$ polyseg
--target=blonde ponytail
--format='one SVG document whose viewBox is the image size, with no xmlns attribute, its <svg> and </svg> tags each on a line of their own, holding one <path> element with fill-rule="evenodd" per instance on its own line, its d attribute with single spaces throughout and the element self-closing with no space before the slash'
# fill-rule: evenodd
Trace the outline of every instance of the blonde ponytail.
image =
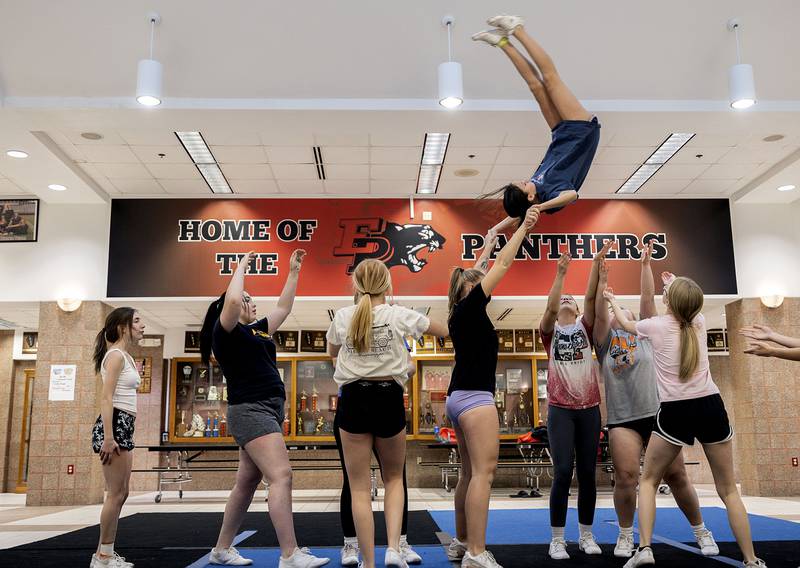
<svg viewBox="0 0 800 568">
<path fill-rule="evenodd" d="M 348 333 L 348 340 L 359 353 L 368 352 L 372 345 L 372 331 L 373 319 L 371 298 L 385 293 L 391 286 L 391 280 L 388 268 L 380 261 L 374 259 L 362 260 L 353 273 L 353 281 L 356 295 L 360 296 Z"/>
<path fill-rule="evenodd" d="M 484 273 L 476 269 L 465 269 L 457 267 L 452 270 L 448 293 L 448 323 L 453 315 L 455 304 L 459 302 L 462 298 L 464 289 L 466 283 L 471 283 L 475 284 L 479 282 L 484 275 Z"/>
<path fill-rule="evenodd" d="M 680 325 L 680 357 L 679 376 L 682 380 L 686 380 L 694 374 L 699 364 L 700 350 L 699 340 L 694 329 L 694 320 L 702 309 L 704 300 L 702 290 L 698 284 L 689 278 L 677 277 L 669 286 L 667 290 L 667 300 L 671 313 L 678 321 Z"/>
</svg>

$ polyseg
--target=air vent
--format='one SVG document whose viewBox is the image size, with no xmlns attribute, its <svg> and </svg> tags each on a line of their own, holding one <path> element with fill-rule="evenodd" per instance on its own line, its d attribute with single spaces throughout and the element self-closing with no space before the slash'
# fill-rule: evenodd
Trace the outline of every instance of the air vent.
<svg viewBox="0 0 800 568">
<path fill-rule="evenodd" d="M 497 321 L 501 321 L 503 320 L 512 312 L 513 308 L 508 308 L 502 312 L 497 318 Z"/>
<path fill-rule="evenodd" d="M 327 309 L 327 313 L 330 320 L 331 321 L 333 321 L 335 315 L 335 311 L 332 309 Z"/>
<path fill-rule="evenodd" d="M 321 147 L 317 146 L 313 146 L 313 151 L 315 164 L 317 171 L 318 177 L 321 181 L 326 179 L 325 171 L 321 151 Z"/>
</svg>

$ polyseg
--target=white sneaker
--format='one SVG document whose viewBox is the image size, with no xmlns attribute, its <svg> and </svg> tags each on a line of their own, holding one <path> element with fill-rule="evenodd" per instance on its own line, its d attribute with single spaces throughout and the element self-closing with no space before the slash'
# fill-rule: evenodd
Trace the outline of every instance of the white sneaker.
<svg viewBox="0 0 800 568">
<path fill-rule="evenodd" d="M 591 533 L 589 533 L 580 537 L 579 542 L 579 550 L 583 552 L 588 555 L 600 555 L 602 552 Z"/>
<path fill-rule="evenodd" d="M 289 558 L 280 557 L 279 562 L 279 568 L 318 568 L 328 563 L 331 559 L 327 558 L 322 558 L 314 556 L 306 546 L 302 548 L 296 548 Z"/>
<path fill-rule="evenodd" d="M 624 557 L 629 558 L 633 555 L 635 548 L 633 536 L 631 534 L 630 536 L 620 533 L 618 537 L 614 552 L 614 557 Z"/>
<path fill-rule="evenodd" d="M 341 550 L 341 566 L 355 566 L 359 565 L 359 549 L 356 537 L 351 539 L 345 538 L 344 544 Z"/>
<path fill-rule="evenodd" d="M 762 560 L 757 558 L 755 560 L 747 562 L 743 562 L 743 566 L 746 568 L 767 568 L 767 567 L 766 563 Z"/>
<path fill-rule="evenodd" d="M 464 556 L 461 563 L 461 568 L 503 568 L 497 562 L 489 550 L 484 550 L 481 554 L 474 556 L 467 551 Z"/>
<path fill-rule="evenodd" d="M 714 556 L 719 555 L 720 551 L 711 531 L 706 530 L 694 535 L 702 554 L 705 556 Z"/>
<path fill-rule="evenodd" d="M 242 557 L 238 551 L 233 547 L 225 549 L 219 549 L 213 548 L 210 554 L 209 563 L 217 565 L 232 565 L 237 566 L 250 565 L 254 562 L 250 559 Z"/>
<path fill-rule="evenodd" d="M 566 541 L 561 538 L 555 538 L 551 540 L 548 554 L 552 559 L 557 560 L 565 560 L 570 558 L 570 557 L 566 550 Z"/>
<path fill-rule="evenodd" d="M 400 549 L 399 551 L 403 559 L 408 564 L 420 564 L 422 561 L 422 557 L 408 544 L 406 535 L 401 535 L 400 542 Z"/>
<path fill-rule="evenodd" d="M 461 561 L 467 551 L 466 543 L 463 543 L 456 538 L 453 538 L 447 550 L 447 556 L 450 561 Z"/>
<path fill-rule="evenodd" d="M 387 548 L 385 554 L 384 565 L 387 567 L 393 566 L 399 568 L 408 568 L 407 564 L 400 553 L 396 550 L 392 548 Z"/>
<path fill-rule="evenodd" d="M 625 564 L 623 568 L 634 568 L 645 565 L 654 565 L 655 561 L 653 555 L 652 549 L 648 547 L 638 550 L 630 560 Z"/>
<path fill-rule="evenodd" d="M 506 15 L 498 15 L 487 20 L 487 23 L 492 26 L 500 29 L 508 33 L 513 32 L 515 28 L 524 24 L 524 20 L 520 16 Z"/>
<path fill-rule="evenodd" d="M 484 30 L 475 34 L 471 36 L 473 41 L 483 41 L 490 45 L 495 46 L 503 39 L 507 37 L 507 33 L 502 30 L 498 29 L 493 29 L 491 30 Z"/>
<path fill-rule="evenodd" d="M 125 558 L 114 552 L 112 556 L 102 559 L 95 553 L 92 557 L 90 568 L 133 568 L 135 564 L 125 561 Z"/>
</svg>

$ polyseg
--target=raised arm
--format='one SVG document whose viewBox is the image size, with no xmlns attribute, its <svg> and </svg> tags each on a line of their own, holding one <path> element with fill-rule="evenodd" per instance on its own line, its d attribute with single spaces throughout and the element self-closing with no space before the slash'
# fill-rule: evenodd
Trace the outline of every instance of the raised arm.
<svg viewBox="0 0 800 568">
<path fill-rule="evenodd" d="M 800 361 L 800 347 L 788 348 L 790 347 L 776 347 L 767 343 L 759 341 L 752 341 L 744 351 L 744 353 L 757 355 L 764 357 L 772 357 L 795 361 Z"/>
<path fill-rule="evenodd" d="M 558 313 L 560 306 L 560 300 L 563 288 L 564 279 L 571 259 L 570 253 L 563 253 L 558 261 L 556 275 L 550 290 L 546 307 L 545 312 L 540 323 L 540 330 L 545 334 L 549 334 L 553 332 Z"/>
<path fill-rule="evenodd" d="M 776 333 L 770 328 L 766 326 L 758 324 L 740 329 L 740 334 L 749 339 L 760 341 L 770 341 L 789 348 L 800 348 L 800 339 L 787 336 Z"/>
<path fill-rule="evenodd" d="M 239 320 L 242 308 L 245 272 L 254 253 L 250 251 L 240 260 L 227 288 L 225 298 L 225 302 L 220 317 L 220 323 L 225 331 L 230 332 L 236 325 Z"/>
<path fill-rule="evenodd" d="M 498 254 L 495 261 L 485 277 L 481 280 L 480 285 L 487 297 L 491 295 L 494 289 L 498 284 L 511 266 L 524 238 L 537 222 L 539 217 L 539 213 L 537 209 L 532 207 L 527 212 L 524 221 L 505 245 Z"/>
<path fill-rule="evenodd" d="M 584 303 L 584 318 L 589 326 L 593 326 L 595 318 L 595 301 L 597 293 L 598 283 L 598 277 L 599 267 L 605 260 L 606 255 L 614 241 L 607 241 L 593 259 L 592 266 L 590 271 Z"/>
<path fill-rule="evenodd" d="M 513 217 L 507 217 L 490 229 L 491 233 L 497 234 L 504 231 L 507 228 L 512 226 L 517 219 Z"/>
<path fill-rule="evenodd" d="M 279 299 L 276 308 L 271 311 L 268 316 L 269 333 L 271 334 L 278 330 L 290 313 L 295 299 L 299 274 L 306 251 L 302 249 L 296 249 L 292 254 L 290 261 L 290 271 Z"/>
<path fill-rule="evenodd" d="M 541 211 L 560 208 L 570 204 L 578 199 L 578 193 L 573 190 L 561 191 L 558 196 L 541 204 L 536 206 Z"/>
<path fill-rule="evenodd" d="M 489 262 L 491 255 L 497 243 L 498 237 L 494 229 L 490 229 L 486 236 L 484 238 L 484 248 L 474 267 L 475 269 L 479 270 L 485 274 L 487 273 L 489 266 Z"/>
<path fill-rule="evenodd" d="M 593 333 L 595 344 L 599 345 L 604 342 L 608 334 L 610 327 L 610 318 L 607 303 L 603 295 L 608 285 L 608 264 L 603 260 L 598 267 L 598 282 L 597 291 L 595 299 L 595 315 Z"/>
<path fill-rule="evenodd" d="M 655 290 L 654 276 L 652 271 L 651 260 L 653 249 L 653 241 L 651 240 L 643 247 L 641 262 L 640 291 L 640 319 L 646 319 L 658 315 L 654 296 Z"/>
<path fill-rule="evenodd" d="M 629 333 L 637 335 L 636 322 L 628 320 L 623 311 L 614 297 L 613 290 L 607 287 L 603 293 L 604 298 L 608 301 L 614 312 L 615 318 L 622 328 Z"/>
</svg>

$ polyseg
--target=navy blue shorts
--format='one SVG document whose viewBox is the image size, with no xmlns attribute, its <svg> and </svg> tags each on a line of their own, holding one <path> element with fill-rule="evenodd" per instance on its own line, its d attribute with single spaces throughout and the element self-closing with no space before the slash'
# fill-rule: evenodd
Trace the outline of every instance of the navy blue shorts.
<svg viewBox="0 0 800 568">
<path fill-rule="evenodd" d="M 552 141 L 541 163 L 530 180 L 536 185 L 539 201 L 543 203 L 556 197 L 563 191 L 570 190 L 579 191 L 587 175 L 599 145 L 600 133 L 600 124 L 595 116 L 591 121 L 565 120 L 556 125 L 552 132 Z M 544 212 L 553 213 L 561 209 L 552 209 Z"/>
</svg>

